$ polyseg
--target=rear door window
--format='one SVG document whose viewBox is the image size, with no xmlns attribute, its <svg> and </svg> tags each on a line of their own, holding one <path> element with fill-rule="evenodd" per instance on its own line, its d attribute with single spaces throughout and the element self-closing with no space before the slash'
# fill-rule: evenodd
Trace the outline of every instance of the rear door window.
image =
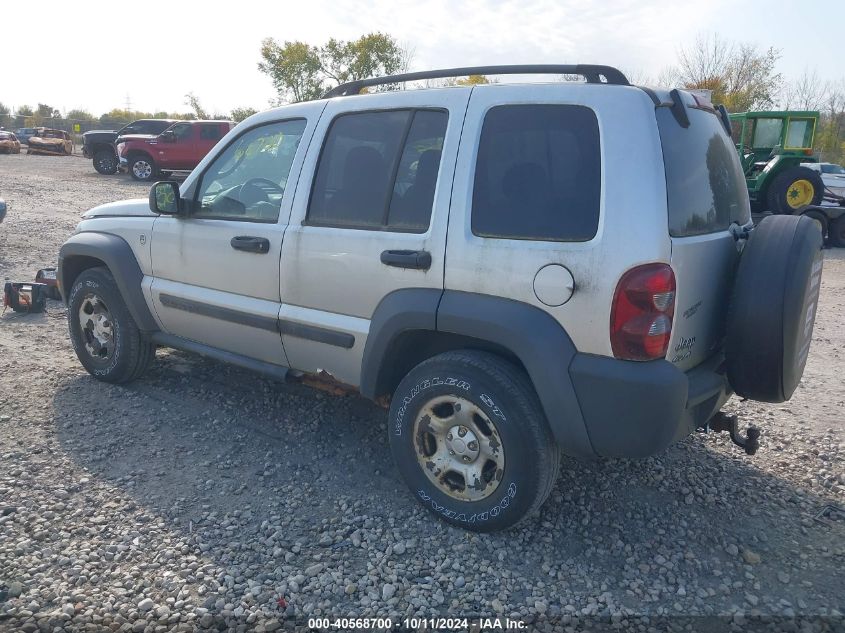
<svg viewBox="0 0 845 633">
<path fill-rule="evenodd" d="M 600 150 L 598 124 L 594 112 L 587 107 L 574 105 L 505 105 L 491 108 L 486 114 L 482 129 L 475 172 L 471 219 L 472 233 L 483 237 L 553 241 L 587 241 L 594 237 L 598 226 L 601 184 Z"/>
<path fill-rule="evenodd" d="M 429 225 L 441 154 L 449 114 L 438 110 L 391 110 L 385 111 L 342 114 L 334 120 L 327 134 L 318 165 L 306 220 L 311 225 L 361 229 L 424 232 Z"/>
<path fill-rule="evenodd" d="M 204 124 L 200 126 L 200 138 L 203 140 L 219 140 L 224 134 L 222 125 L 218 124 Z"/>
<path fill-rule="evenodd" d="M 687 108 L 691 124 L 686 129 L 680 126 L 668 107 L 656 108 L 656 114 L 662 145 L 666 178 L 669 232 L 674 238 L 711 233 L 727 229 L 733 221 L 743 225 L 750 221 L 750 209 L 745 180 L 734 145 L 726 133 L 719 118 L 710 112 L 694 108 Z"/>
</svg>

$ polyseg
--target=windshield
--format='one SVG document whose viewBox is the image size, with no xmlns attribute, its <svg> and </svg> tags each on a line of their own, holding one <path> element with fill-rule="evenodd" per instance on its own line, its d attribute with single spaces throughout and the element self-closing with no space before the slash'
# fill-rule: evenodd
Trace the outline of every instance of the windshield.
<svg viewBox="0 0 845 633">
<path fill-rule="evenodd" d="M 753 148 L 774 148 L 780 144 L 783 125 L 783 119 L 756 119 L 753 143 Z"/>
</svg>

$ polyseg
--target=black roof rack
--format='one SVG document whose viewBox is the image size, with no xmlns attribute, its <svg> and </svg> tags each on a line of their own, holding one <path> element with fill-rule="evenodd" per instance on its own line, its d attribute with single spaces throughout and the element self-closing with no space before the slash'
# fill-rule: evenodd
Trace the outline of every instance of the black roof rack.
<svg viewBox="0 0 845 633">
<path fill-rule="evenodd" d="M 613 66 L 581 64 L 574 65 L 542 64 L 540 65 L 508 65 L 467 67 L 425 71 L 362 79 L 341 84 L 325 93 L 324 98 L 359 94 L 362 89 L 369 86 L 381 85 L 420 80 L 457 77 L 473 75 L 534 74 L 573 74 L 583 76 L 588 83 L 603 83 L 626 86 L 630 85 L 624 74 Z"/>
</svg>

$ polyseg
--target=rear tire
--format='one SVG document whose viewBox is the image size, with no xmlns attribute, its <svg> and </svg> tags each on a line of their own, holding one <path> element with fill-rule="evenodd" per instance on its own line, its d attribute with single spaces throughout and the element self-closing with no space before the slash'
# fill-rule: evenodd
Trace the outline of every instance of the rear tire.
<svg viewBox="0 0 845 633">
<path fill-rule="evenodd" d="M 821 176 L 818 172 L 803 166 L 794 166 L 785 170 L 775 178 L 768 188 L 766 196 L 769 209 L 773 214 L 793 214 L 803 207 L 820 204 L 823 196 L 824 188 Z"/>
<path fill-rule="evenodd" d="M 143 338 L 122 297 L 113 276 L 107 268 L 97 267 L 84 270 L 73 283 L 68 300 L 68 320 L 70 337 L 75 351 L 81 363 L 90 374 L 99 380 L 111 383 L 127 383 L 137 378 L 145 372 L 154 358 L 155 345 Z"/>
<path fill-rule="evenodd" d="M 845 248 L 845 214 L 841 215 L 830 223 L 828 233 L 829 244 L 834 247 Z"/>
<path fill-rule="evenodd" d="M 397 388 L 391 404 L 389 422 L 389 440 L 396 465 L 418 502 L 439 518 L 453 525 L 477 532 L 488 532 L 512 527 L 537 510 L 547 498 L 557 478 L 560 460 L 560 451 L 546 421 L 542 407 L 527 375 L 520 368 L 494 354 L 464 350 L 444 353 L 423 362 L 408 373 Z"/>
<path fill-rule="evenodd" d="M 118 159 L 114 152 L 114 151 L 103 149 L 97 151 L 93 158 L 93 166 L 98 173 L 105 175 L 112 175 L 117 173 L 119 165 Z"/>
<path fill-rule="evenodd" d="M 133 179 L 144 182 L 152 181 L 157 176 L 157 169 L 155 163 L 152 158 L 145 154 L 135 154 L 130 157 L 128 162 L 129 172 Z"/>
</svg>

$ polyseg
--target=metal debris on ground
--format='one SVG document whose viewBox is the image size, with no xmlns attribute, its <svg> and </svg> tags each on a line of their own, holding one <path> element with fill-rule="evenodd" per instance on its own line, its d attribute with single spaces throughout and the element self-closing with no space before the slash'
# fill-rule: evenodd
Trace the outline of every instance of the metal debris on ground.
<svg viewBox="0 0 845 633">
<path fill-rule="evenodd" d="M 815 521 L 830 529 L 834 527 L 834 523 L 845 520 L 845 509 L 841 508 L 841 507 L 829 504 L 824 506 L 814 518 Z"/>
<path fill-rule="evenodd" d="M 46 306 L 47 288 L 45 284 L 37 283 L 15 282 L 7 282 L 4 287 L 4 294 L 3 298 L 4 308 L 11 307 L 13 311 L 21 313 L 39 313 L 44 311 Z"/>
</svg>

